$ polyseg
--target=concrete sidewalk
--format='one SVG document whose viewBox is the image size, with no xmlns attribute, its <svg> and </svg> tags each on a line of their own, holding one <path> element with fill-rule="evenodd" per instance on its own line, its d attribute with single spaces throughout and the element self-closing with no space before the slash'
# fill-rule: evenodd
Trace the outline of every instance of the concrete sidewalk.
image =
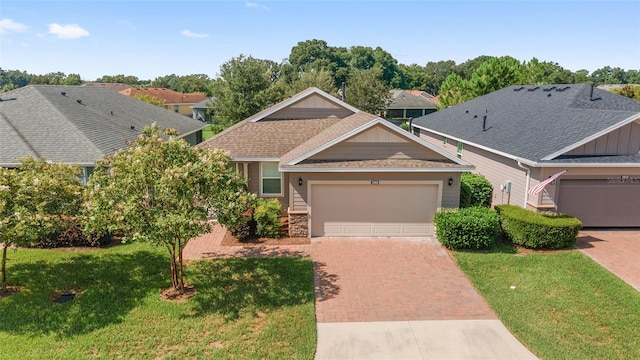
<svg viewBox="0 0 640 360">
<path fill-rule="evenodd" d="M 381 359 L 502 359 L 506 360 L 527 359 L 538 359 L 514 338 L 499 320 L 434 320 L 429 321 L 368 322 L 346 323 L 318 323 L 318 345 L 316 353 L 316 360 Z"/>
</svg>

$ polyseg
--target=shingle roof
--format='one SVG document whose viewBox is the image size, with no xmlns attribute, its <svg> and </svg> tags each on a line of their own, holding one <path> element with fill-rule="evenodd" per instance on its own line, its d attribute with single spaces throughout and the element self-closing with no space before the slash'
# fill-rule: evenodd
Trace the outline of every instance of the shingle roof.
<svg viewBox="0 0 640 360">
<path fill-rule="evenodd" d="M 356 129 L 361 126 L 366 124 L 379 117 L 363 112 L 359 112 L 349 116 L 334 124 L 307 141 L 298 145 L 295 149 L 291 149 L 287 154 L 281 157 L 281 164 L 286 164 L 295 159 L 314 150 L 347 133 Z"/>
<path fill-rule="evenodd" d="M 138 136 L 144 127 L 156 122 L 160 128 L 174 128 L 185 136 L 203 128 L 206 124 L 100 87 L 64 86 L 34 85 L 17 89 L 0 95 L 0 136 L 0 164 L 9 165 L 18 163 L 26 156 L 40 157 L 52 161 L 79 164 L 92 164 L 98 159 L 113 153 Z"/>
<path fill-rule="evenodd" d="M 322 119 L 286 120 L 264 120 L 257 122 L 245 120 L 204 142 L 199 145 L 203 147 L 218 148 L 228 151 L 232 158 L 278 158 L 290 151 L 340 120 L 336 117 Z"/>
<path fill-rule="evenodd" d="M 640 102 L 595 88 L 593 92 L 593 101 L 590 97 L 590 85 L 580 84 L 559 85 L 521 86 L 511 86 L 457 105 L 413 120 L 414 126 L 436 132 L 446 136 L 488 148 L 520 158 L 536 162 L 616 126 L 622 126 L 640 116 Z M 483 131 L 483 118 L 486 114 L 486 131 Z"/>
<path fill-rule="evenodd" d="M 381 123 L 393 129 L 398 129 L 377 116 L 363 112 L 349 106 L 354 112 L 342 118 L 335 116 L 318 119 L 271 119 L 267 117 L 274 112 L 290 106 L 312 94 L 316 93 L 342 106 L 342 102 L 315 88 L 311 88 L 291 98 L 242 121 L 200 144 L 199 146 L 217 148 L 228 151 L 233 159 L 279 159 L 281 168 L 354 168 L 372 167 L 390 171 L 394 169 L 420 168 L 424 169 L 441 168 L 460 168 L 469 169 L 469 165 L 452 157 L 439 149 L 434 149 L 449 159 L 444 161 L 431 161 L 407 159 L 401 160 L 375 160 L 361 159 L 357 161 L 344 161 L 340 159 L 317 161 L 305 160 L 310 156 L 372 126 Z M 401 129 L 401 134 L 427 147 L 431 145 Z M 299 113 L 304 117 L 308 113 Z M 315 109 L 309 109 L 310 114 Z"/>
<path fill-rule="evenodd" d="M 164 101 L 166 105 L 173 104 L 194 104 L 207 99 L 205 95 L 198 93 L 182 93 L 164 88 L 137 88 L 132 87 L 118 92 L 128 96 L 132 96 L 140 94 L 152 96 Z"/>
<path fill-rule="evenodd" d="M 416 93 L 416 90 L 392 90 L 392 99 L 391 103 L 387 107 L 387 109 L 403 109 L 407 108 L 426 109 L 436 109 L 436 104 L 430 100 L 425 96 L 419 95 L 423 92 Z"/>
</svg>

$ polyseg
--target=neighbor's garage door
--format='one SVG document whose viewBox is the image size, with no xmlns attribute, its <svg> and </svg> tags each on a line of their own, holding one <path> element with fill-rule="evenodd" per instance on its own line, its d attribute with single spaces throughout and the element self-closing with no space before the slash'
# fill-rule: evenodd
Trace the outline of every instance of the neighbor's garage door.
<svg viewBox="0 0 640 360">
<path fill-rule="evenodd" d="M 433 216 L 438 207 L 439 193 L 439 185 L 429 184 L 311 184 L 311 236 L 424 236 L 433 234 Z"/>
<path fill-rule="evenodd" d="M 589 227 L 640 227 L 640 184 L 630 182 L 624 183 L 607 181 L 607 179 L 569 179 L 560 181 L 558 212 L 569 214 L 581 220 L 584 226 Z"/>
</svg>

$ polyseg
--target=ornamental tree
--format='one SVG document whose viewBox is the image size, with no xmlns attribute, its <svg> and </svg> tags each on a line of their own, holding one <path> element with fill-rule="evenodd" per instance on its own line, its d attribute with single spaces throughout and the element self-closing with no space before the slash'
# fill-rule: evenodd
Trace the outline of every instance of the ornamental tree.
<svg viewBox="0 0 640 360">
<path fill-rule="evenodd" d="M 230 159 L 226 153 L 218 150 L 194 148 L 182 139 L 177 139 L 175 130 L 165 130 L 163 135 L 155 124 L 144 129 L 141 135 L 125 149 L 98 162 L 88 185 L 85 207 L 86 215 L 86 232 L 100 235 L 116 232 L 124 234 L 124 240 L 142 240 L 167 249 L 171 258 L 172 287 L 178 292 L 184 292 L 185 286 L 183 276 L 183 250 L 189 239 L 211 230 L 207 221 L 212 210 L 229 205 L 223 200 L 233 198 L 230 194 L 246 191 L 245 181 L 228 167 Z"/>
<path fill-rule="evenodd" d="M 82 186 L 80 182 L 80 171 L 79 167 L 63 164 L 50 164 L 43 160 L 35 160 L 29 157 L 25 159 L 17 169 L 0 168 L 0 241 L 3 245 L 1 269 L 2 281 L 1 293 L 6 292 L 6 260 L 7 250 L 11 245 L 24 246 L 34 245 L 40 240 L 56 236 L 63 232 L 70 226 L 71 222 L 66 221 L 80 212 L 82 200 Z"/>
</svg>

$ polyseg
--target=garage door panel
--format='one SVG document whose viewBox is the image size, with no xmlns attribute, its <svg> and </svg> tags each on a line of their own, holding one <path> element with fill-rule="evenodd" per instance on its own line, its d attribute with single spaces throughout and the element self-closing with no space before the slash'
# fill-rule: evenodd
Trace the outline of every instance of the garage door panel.
<svg viewBox="0 0 640 360">
<path fill-rule="evenodd" d="M 354 184 L 312 184 L 311 189 L 311 236 L 421 236 L 433 234 L 432 220 L 438 205 L 438 186 L 433 184 L 386 184 L 382 185 Z"/>
<path fill-rule="evenodd" d="M 586 227 L 640 227 L 640 184 L 628 183 L 611 183 L 604 179 L 584 179 L 576 180 L 570 179 L 560 181 L 558 205 L 558 211 L 574 216 L 581 220 Z"/>
</svg>

